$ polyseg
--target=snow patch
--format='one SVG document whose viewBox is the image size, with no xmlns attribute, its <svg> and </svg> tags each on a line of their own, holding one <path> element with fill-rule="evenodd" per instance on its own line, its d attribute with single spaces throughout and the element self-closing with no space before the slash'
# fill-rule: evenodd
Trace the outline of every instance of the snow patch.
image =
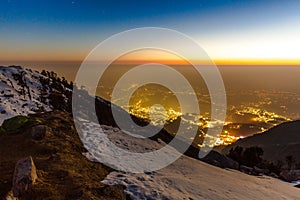
<svg viewBox="0 0 300 200">
<path fill-rule="evenodd" d="M 51 111 L 51 107 L 47 104 L 41 102 L 40 100 L 42 84 L 40 82 L 40 78 L 42 75 L 37 72 L 26 69 L 16 66 L 9 67 L 0 67 L 0 125 L 6 119 L 13 117 L 17 115 L 26 115 L 32 113 L 42 108 L 45 111 Z M 24 83 L 24 85 L 20 84 L 20 81 Z"/>
<path fill-rule="evenodd" d="M 85 147 L 89 152 L 84 154 L 90 161 L 97 161 L 121 171 L 129 171 L 136 172 L 140 169 L 144 170 L 152 171 L 152 169 L 163 168 L 160 166 L 165 166 L 167 162 L 180 154 L 174 148 L 167 146 L 161 141 L 155 142 L 149 139 L 145 139 L 134 137 L 119 129 L 110 126 L 100 125 L 93 122 L 85 122 L 85 120 L 80 119 L 82 124 L 79 133 L 81 139 Z M 143 167 L 146 166 L 146 169 Z"/>
<path fill-rule="evenodd" d="M 154 172 L 144 171 L 144 173 L 126 173 L 119 171 L 115 171 L 109 174 L 102 182 L 108 185 L 120 185 L 125 186 L 125 192 L 133 199 L 149 200 L 154 199 L 246 199 L 298 199 L 300 195 L 300 190 L 288 184 L 274 178 L 265 176 L 258 177 L 247 175 L 238 171 L 232 170 L 221 169 L 183 155 L 182 157 L 167 167 Z M 107 152 L 106 143 L 110 140 L 128 150 L 136 152 L 154 150 L 165 145 L 163 142 L 158 142 L 146 139 L 134 138 L 124 133 L 120 130 L 116 128 L 108 126 L 101 126 L 104 133 L 99 133 L 97 125 L 93 123 L 84 123 L 85 134 L 97 134 L 98 138 L 101 143 L 98 156 L 108 157 L 116 165 L 120 164 L 124 158 L 121 154 L 117 159 L 109 152 Z M 93 155 L 86 153 L 87 158 L 95 162 Z M 138 164 L 133 161 L 132 165 Z"/>
</svg>

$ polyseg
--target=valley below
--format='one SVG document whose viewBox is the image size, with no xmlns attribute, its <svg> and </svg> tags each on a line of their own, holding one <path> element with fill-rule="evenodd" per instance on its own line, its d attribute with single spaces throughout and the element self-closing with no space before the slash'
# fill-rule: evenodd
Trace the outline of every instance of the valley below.
<svg viewBox="0 0 300 200">
<path fill-rule="evenodd" d="M 220 127 L 220 122 L 210 118 L 205 109 L 201 116 L 197 116 L 192 113 L 181 113 L 175 109 L 169 110 L 165 116 L 157 110 L 157 121 L 149 122 L 147 107 L 137 104 L 129 109 L 116 105 L 100 97 L 91 97 L 86 90 L 76 88 L 79 99 L 87 107 L 78 110 L 80 118 L 74 118 L 74 108 L 72 113 L 72 96 L 74 88 L 71 83 L 52 72 L 43 71 L 39 72 L 15 66 L 10 67 L 0 67 L 1 87 L 0 117 L 2 124 L 0 128 L 0 197 L 6 199 L 75 199 L 233 199 L 297 199 L 300 194 L 299 188 L 294 187 L 299 179 L 300 162 L 298 152 L 300 141 L 299 133 L 300 125 L 292 106 L 298 105 L 298 93 L 283 94 L 285 101 L 275 91 L 263 94 L 256 92 L 251 93 L 252 99 L 260 99 L 254 102 L 246 96 L 247 101 L 242 101 L 240 106 L 228 105 L 228 116 L 221 134 L 213 137 L 210 146 L 213 150 L 203 158 L 199 159 L 202 143 L 208 128 Z M 192 144 L 182 156 L 167 167 L 154 171 L 145 171 L 141 173 L 122 172 L 123 162 L 127 157 L 126 151 L 144 153 L 161 149 L 174 139 L 179 123 L 184 123 L 187 131 L 192 127 L 197 127 L 197 136 L 188 139 Z M 133 121 L 142 126 L 149 125 L 154 128 L 161 124 L 160 117 L 167 117 L 167 122 L 156 136 L 144 139 L 133 137 L 130 133 L 119 128 L 112 115 L 111 106 L 115 106 L 119 115 L 130 114 Z M 25 190 L 16 179 L 19 164 L 22 159 L 32 160 L 30 173 L 37 175 L 28 177 L 30 181 L 25 184 Z M 96 107 L 97 121 L 89 120 L 88 109 L 94 103 Z M 81 121 L 83 133 L 78 133 L 73 120 Z M 110 142 L 125 151 L 110 151 Z M 251 162 L 246 162 L 244 156 L 255 156 Z M 137 166 L 142 164 L 132 160 L 128 165 Z M 146 95 L 143 100 L 148 103 L 152 100 Z M 42 126 L 42 133 L 33 131 Z M 178 140 L 179 144 L 184 144 L 185 140 Z M 98 121 L 103 132 L 99 131 Z M 231 92 L 229 98 L 235 98 Z M 180 133 L 184 139 L 185 132 Z M 167 153 L 165 157 L 173 157 Z M 278 111 L 277 105 L 282 105 Z M 271 97 L 276 93 L 276 97 Z"/>
</svg>

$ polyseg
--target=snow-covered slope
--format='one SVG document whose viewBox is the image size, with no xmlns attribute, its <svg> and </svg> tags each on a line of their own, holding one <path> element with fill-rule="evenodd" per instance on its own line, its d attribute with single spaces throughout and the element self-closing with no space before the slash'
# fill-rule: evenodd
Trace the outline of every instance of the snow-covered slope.
<svg viewBox="0 0 300 200">
<path fill-rule="evenodd" d="M 210 199 L 214 200 L 225 199 L 234 199 L 239 200 L 244 199 L 269 200 L 278 199 L 295 200 L 300 198 L 300 189 L 281 181 L 270 177 L 262 176 L 259 177 L 247 175 L 238 171 L 221 169 L 185 156 L 183 156 L 168 167 L 151 174 L 132 174 L 116 172 L 112 172 L 103 182 L 110 185 L 122 185 L 126 187 L 125 192 L 130 195 L 133 199 Z"/>
<path fill-rule="evenodd" d="M 154 172 L 148 172 L 136 174 L 128 173 L 117 171 L 110 173 L 102 183 L 110 185 L 122 185 L 126 187 L 125 192 L 133 199 L 212 199 L 271 199 L 269 200 L 278 199 L 299 199 L 300 193 L 299 189 L 277 179 L 265 176 L 259 176 L 259 177 L 247 175 L 238 171 L 218 168 L 207 164 L 200 161 L 183 155 L 180 159 L 167 167 Z M 85 146 L 87 147 L 92 144 L 95 144 L 95 140 L 101 141 L 97 147 L 98 149 L 97 155 L 98 161 L 110 159 L 112 163 L 117 165 L 122 163 L 122 152 L 119 152 L 117 159 L 108 152 L 107 153 L 108 138 L 120 147 L 133 152 L 143 152 L 160 148 L 165 144 L 161 142 L 130 137 L 120 130 L 116 128 L 107 126 L 102 126 L 104 133 L 95 132 L 98 127 L 95 123 L 84 122 L 83 125 L 84 134 L 86 138 Z M 90 160 L 95 161 L 91 154 L 85 154 Z M 139 164 L 133 162 L 134 165 Z"/>
<path fill-rule="evenodd" d="M 47 111 L 51 110 L 49 104 L 41 103 L 40 98 L 42 85 L 39 79 L 41 75 L 38 73 L 23 69 L 20 67 L 14 66 L 12 67 L 0 67 L 0 124 L 6 119 L 18 115 L 26 115 L 34 112 L 41 108 Z"/>
<path fill-rule="evenodd" d="M 29 69 L 25 69 L 19 66 L 14 66 L 6 67 L 0 66 L 0 125 L 6 119 L 10 118 L 17 115 L 25 115 L 39 111 L 51 111 L 55 105 L 55 101 L 62 99 L 67 103 L 66 93 L 72 91 L 64 86 L 69 84 L 65 81 L 64 83 L 60 78 L 57 78 L 55 73 L 48 73 L 44 72 L 45 74 L 43 75 L 36 71 L 33 71 Z"/>
</svg>

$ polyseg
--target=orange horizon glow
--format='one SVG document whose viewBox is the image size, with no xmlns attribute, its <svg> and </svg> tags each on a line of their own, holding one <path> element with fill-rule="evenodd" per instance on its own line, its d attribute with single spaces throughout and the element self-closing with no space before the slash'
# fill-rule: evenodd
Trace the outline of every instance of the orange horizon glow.
<svg viewBox="0 0 300 200">
<path fill-rule="evenodd" d="M 300 66 L 300 60 L 267 60 L 258 59 L 260 60 L 250 59 L 252 60 L 244 59 L 246 60 L 238 59 L 240 60 L 230 59 L 227 60 L 223 59 L 222 60 L 216 59 L 217 60 L 212 59 L 211 61 L 199 60 L 193 60 L 194 63 L 199 64 L 211 64 L 213 63 L 217 65 L 224 66 L 229 65 L 240 66 L 255 65 L 262 66 L 266 65 L 267 66 L 272 65 L 272 66 L 276 65 L 281 66 L 285 65 L 290 66 Z M 175 65 L 191 65 L 191 63 L 185 60 L 181 60 L 157 59 L 150 59 L 152 60 L 144 59 L 146 60 L 140 59 L 129 60 L 125 59 L 127 60 L 118 60 L 113 63 L 116 64 L 138 64 L 153 63 L 157 63 Z"/>
<path fill-rule="evenodd" d="M 215 50 L 217 47 L 210 50 L 211 59 L 205 55 L 201 56 L 194 52 L 190 52 L 190 58 L 193 63 L 204 65 L 208 65 L 215 64 L 221 66 L 231 65 L 235 66 L 248 65 L 262 65 L 300 66 L 300 59 L 294 55 L 297 49 L 292 48 L 291 55 L 289 58 L 284 53 L 280 54 L 274 50 L 273 51 L 269 50 L 269 45 L 265 45 L 266 47 L 259 51 L 255 54 L 252 52 L 256 52 L 253 48 L 245 49 L 235 45 L 233 49 L 241 49 L 242 54 L 238 51 L 228 51 L 232 53 L 227 55 L 225 50 L 220 52 Z M 78 48 L 69 48 L 63 50 L 57 47 L 54 49 L 43 49 L 37 53 L 36 51 L 30 50 L 24 52 L 20 49 L 15 52 L 11 49 L 5 49 L 0 55 L 0 63 L 8 63 L 12 64 L 35 62 L 43 63 L 44 62 L 83 62 L 88 55 L 88 51 L 85 49 L 81 49 L 80 51 L 74 50 Z M 190 65 L 192 64 L 179 55 L 165 50 L 153 49 L 142 49 L 140 50 L 132 51 L 125 54 L 114 60 L 113 64 L 138 64 L 157 63 L 169 65 Z M 105 54 L 100 56 L 96 55 L 88 59 L 91 61 L 96 62 L 106 61 L 112 57 L 111 52 L 106 52 Z M 223 44 L 219 46 L 224 46 L 229 48 L 228 45 Z M 264 52 L 261 50 L 267 50 Z"/>
<path fill-rule="evenodd" d="M 287 65 L 285 66 L 300 66 L 300 60 L 271 60 L 265 59 L 267 60 L 258 59 L 260 60 L 250 59 L 252 60 L 246 59 L 245 60 L 239 59 L 238 60 L 232 59 L 212 59 L 211 61 L 199 60 L 193 60 L 194 63 L 199 64 L 210 64 L 214 63 L 215 65 L 222 66 L 231 66 L 229 65 L 238 66 L 242 66 L 253 65 L 262 66 L 266 65 L 267 66 L 272 65 L 272 66 L 276 65 L 281 66 Z M 119 59 L 115 61 L 114 60 L 113 64 L 119 64 L 117 65 L 124 64 L 128 65 L 130 64 L 134 64 L 134 65 L 138 64 L 157 63 L 169 65 L 191 65 L 191 63 L 185 60 L 181 59 Z M 35 60 L 25 59 L 27 60 L 0 60 L 0 64 L 3 63 L 10 63 L 14 64 L 21 63 L 36 63 L 34 62 L 41 63 L 52 63 L 50 62 L 57 63 L 80 63 L 84 61 L 84 59 L 79 59 L 73 60 L 65 59 L 59 60 L 51 59 L 43 60 L 39 59 Z M 101 62 L 100 60 L 98 61 L 93 61 L 96 62 Z"/>
<path fill-rule="evenodd" d="M 286 65 L 290 66 L 295 65 L 295 66 L 300 65 L 300 60 L 288 60 L 280 59 L 276 60 L 272 59 L 243 59 L 231 59 L 225 60 L 227 59 L 223 59 L 221 60 L 217 59 L 212 61 L 217 65 Z"/>
<path fill-rule="evenodd" d="M 248 58 L 223 58 L 223 59 L 215 57 L 216 58 L 202 57 L 198 58 L 195 54 L 192 60 L 188 60 L 177 55 L 171 52 L 166 51 L 162 50 L 157 50 L 147 49 L 149 50 L 136 51 L 130 52 L 124 55 L 123 55 L 113 62 L 115 64 L 136 64 L 157 63 L 175 65 L 190 65 L 193 63 L 203 65 L 210 65 L 214 64 L 219 65 L 300 65 L 300 60 L 290 59 L 274 59 L 252 58 L 254 59 Z"/>
</svg>

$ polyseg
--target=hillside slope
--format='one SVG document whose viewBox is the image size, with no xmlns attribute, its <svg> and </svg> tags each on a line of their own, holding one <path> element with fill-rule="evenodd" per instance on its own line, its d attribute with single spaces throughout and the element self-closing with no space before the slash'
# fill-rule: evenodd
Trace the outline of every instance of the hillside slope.
<svg viewBox="0 0 300 200">
<path fill-rule="evenodd" d="M 11 188 L 12 184 L 12 178 L 15 164 L 20 159 L 31 155 L 36 165 L 39 179 L 33 190 L 22 199 L 87 199 L 124 199 L 123 186 L 127 195 L 134 199 L 248 199 L 297 199 L 300 195 L 300 190 L 276 179 L 268 177 L 254 177 L 236 171 L 221 169 L 204 163 L 194 158 L 198 158 L 198 149 L 191 146 L 185 154 L 191 157 L 183 156 L 171 165 L 156 172 L 148 172 L 140 174 L 133 174 L 117 172 L 100 163 L 90 162 L 95 160 L 86 152 L 85 147 L 91 143 L 82 144 L 74 127 L 74 123 L 70 113 L 71 107 L 72 88 L 70 84 L 59 78 L 53 73 L 40 73 L 14 66 L 12 67 L 0 67 L 1 82 L 3 91 L 0 97 L 1 112 L 0 116 L 1 122 L 6 119 L 19 114 L 28 115 L 33 119 L 33 123 L 25 127 L 0 127 L 0 198 L 4 197 Z M 117 128 L 111 112 L 111 103 L 98 97 L 90 97 L 86 91 L 82 90 L 78 93 L 84 105 L 96 105 L 98 119 L 105 129 L 102 135 L 93 128 L 93 122 L 85 121 L 89 129 L 88 135 L 96 135 L 102 146 L 96 146 L 100 151 L 98 155 L 110 158 L 116 166 L 121 164 L 122 156 L 117 158 L 109 154 L 106 147 L 108 139 L 114 141 L 116 145 L 126 150 L 146 152 L 158 149 L 172 140 L 173 136 L 163 129 L 149 140 L 137 139 L 130 137 L 124 132 Z M 272 144 L 288 144 L 289 149 L 298 140 L 299 126 L 298 121 L 293 129 L 289 124 L 274 132 L 274 139 L 267 136 L 260 135 L 252 137 L 267 137 L 260 140 L 255 139 L 252 145 L 259 141 L 273 148 Z M 37 140 L 33 139 L 29 129 L 36 124 L 44 124 L 48 126 L 49 130 L 44 138 Z M 148 124 L 143 120 L 132 116 L 133 120 L 139 124 Z M 118 108 L 119 114 L 126 114 L 123 109 Z M 79 109 L 83 117 L 87 109 Z M 82 153 L 88 157 L 91 161 L 85 158 Z"/>
<path fill-rule="evenodd" d="M 54 111 L 49 113 L 30 115 L 30 119 L 34 120 L 36 124 L 44 124 L 49 128 L 45 137 L 36 141 L 30 132 L 32 124 L 30 126 L 24 125 L 17 130 L 9 133 L 3 132 L 0 135 L 0 199 L 4 199 L 7 193 L 11 190 L 14 170 L 17 161 L 28 156 L 32 156 L 37 169 L 38 181 L 30 191 L 20 199 L 30 200 L 37 199 L 92 199 L 126 199 L 122 187 L 110 187 L 100 182 L 113 170 L 101 164 L 91 162 L 82 155 L 85 150 L 75 130 L 71 115 L 65 112 L 58 111 Z"/>
<path fill-rule="evenodd" d="M 247 200 L 271 200 L 278 199 L 295 200 L 299 199 L 300 193 L 299 189 L 277 179 L 265 176 L 250 176 L 238 171 L 222 169 L 190 158 L 183 155 L 181 158 L 169 166 L 163 169 L 149 175 L 145 174 L 126 174 L 118 172 L 113 172 L 102 182 L 112 185 L 122 185 L 126 186 L 125 192 L 133 199 L 198 199 L 225 200 L 229 199 L 240 200 L 240 199 Z"/>
<path fill-rule="evenodd" d="M 241 139 L 234 143 L 226 147 L 222 151 L 222 153 L 227 154 L 231 148 L 238 146 L 244 147 L 245 148 L 253 146 L 257 146 L 262 147 L 264 151 L 263 158 L 267 160 L 276 162 L 279 160 L 285 160 L 286 156 L 292 155 L 296 161 L 300 162 L 300 152 L 299 154 L 300 146 L 300 121 L 294 121 L 290 122 L 286 122 L 279 125 L 270 129 L 264 133 L 251 136 L 244 139 Z"/>
<path fill-rule="evenodd" d="M 70 107 L 67 107 L 68 103 L 70 106 L 72 86 L 64 79 L 59 78 L 54 72 L 46 72 L 40 73 L 29 69 L 25 69 L 19 66 L 14 66 L 6 67 L 0 66 L 0 124 L 6 119 L 10 118 L 17 115 L 26 115 L 31 113 L 49 111 L 56 108 L 64 110 L 70 110 Z"/>
<path fill-rule="evenodd" d="M 300 194 L 300 190 L 287 183 L 271 177 L 263 176 L 251 176 L 238 171 L 232 170 L 222 169 L 183 155 L 175 162 L 163 169 L 153 172 L 148 172 L 136 174 L 128 173 L 124 173 L 117 171 L 111 172 L 105 179 L 103 183 L 111 185 L 122 185 L 126 187 L 125 192 L 133 199 L 259 199 L 263 200 L 284 199 L 294 200 L 299 199 Z M 151 140 L 136 138 L 131 137 L 119 130 L 112 127 L 106 126 L 104 133 L 98 133 L 93 131 L 93 127 L 98 128 L 92 123 L 84 125 L 89 128 L 84 130 L 89 134 L 86 145 L 93 144 L 93 141 L 101 141 L 101 145 L 98 145 L 97 158 L 103 158 L 112 153 L 106 147 L 109 145 L 107 137 L 121 148 L 134 152 L 147 152 L 151 148 L 157 149 L 161 148 L 165 145 L 162 141 L 158 142 Z M 126 155 L 119 152 L 115 152 L 117 157 L 110 156 L 112 165 L 117 164 L 121 166 L 125 164 L 122 159 L 126 160 Z M 140 164 L 133 161 L 127 164 L 138 165 Z M 87 156 L 92 160 L 91 155 Z"/>
</svg>

